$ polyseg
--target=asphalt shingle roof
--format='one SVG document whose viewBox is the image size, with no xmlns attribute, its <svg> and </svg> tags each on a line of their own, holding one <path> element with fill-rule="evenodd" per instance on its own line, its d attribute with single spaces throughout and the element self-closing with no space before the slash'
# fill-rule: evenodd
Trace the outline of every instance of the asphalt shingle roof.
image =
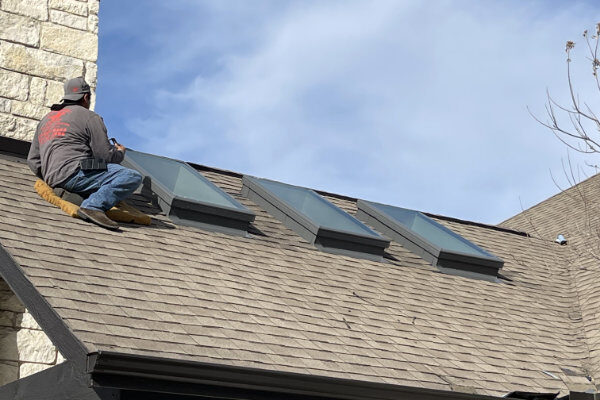
<svg viewBox="0 0 600 400">
<path fill-rule="evenodd" d="M 502 226 L 526 229 L 536 236 L 550 240 L 554 240 L 558 234 L 564 235 L 568 241 L 564 253 L 568 262 L 564 270 L 569 270 L 578 296 L 582 313 L 582 323 L 587 345 L 590 353 L 590 357 L 585 367 L 596 382 L 600 377 L 600 316 L 598 312 L 600 308 L 600 217 L 600 175 L 596 175 L 578 184 L 503 222 Z"/>
<path fill-rule="evenodd" d="M 506 261 L 502 273 L 513 280 L 496 283 L 443 274 L 393 241 L 384 263 L 320 252 L 253 203 L 240 195 L 241 177 L 215 170 L 203 170 L 202 174 L 257 214 L 252 237 L 240 237 L 176 225 L 140 197 L 134 198 L 134 205 L 153 216 L 152 226 L 123 225 L 123 232 L 111 232 L 68 216 L 36 195 L 33 189 L 34 179 L 23 160 L 0 154 L 0 242 L 18 262 L 30 280 L 89 351 L 102 350 L 355 379 L 437 389 L 500 395 L 516 390 L 551 392 L 589 383 L 586 378 L 589 358 L 578 294 L 585 290 L 573 279 L 566 249 L 553 242 L 484 226 L 438 218 L 441 223 Z M 356 210 L 355 200 L 332 195 L 327 198 L 353 215 Z M 575 377 L 565 373 L 561 367 L 575 372 Z"/>
</svg>

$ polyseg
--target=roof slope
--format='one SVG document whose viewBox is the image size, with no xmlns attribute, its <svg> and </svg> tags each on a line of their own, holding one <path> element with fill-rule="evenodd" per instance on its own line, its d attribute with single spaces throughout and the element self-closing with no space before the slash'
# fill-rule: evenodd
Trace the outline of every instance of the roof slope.
<svg viewBox="0 0 600 400">
<path fill-rule="evenodd" d="M 520 229 L 526 229 L 537 236 L 553 240 L 559 234 L 564 235 L 569 243 L 564 247 L 567 251 L 568 267 L 574 280 L 580 302 L 585 333 L 590 352 L 590 361 L 587 368 L 594 380 L 600 379 L 600 316 L 598 312 L 600 304 L 600 271 L 598 267 L 600 260 L 600 186 L 600 175 L 595 175 L 576 185 L 564 191 L 503 222 L 502 226 Z"/>
<path fill-rule="evenodd" d="M 575 288 L 571 283 L 564 248 L 550 242 L 482 226 L 441 219 L 437 220 L 505 261 L 503 273 L 514 281 L 494 283 L 443 274 L 393 241 L 385 263 L 320 252 L 240 194 L 241 178 L 232 174 L 203 170 L 204 175 L 257 214 L 254 235 L 244 238 L 175 225 L 139 197 L 135 204 L 154 217 L 150 227 L 125 225 L 122 232 L 111 232 L 68 216 L 38 197 L 33 190 L 34 179 L 23 160 L 0 155 L 0 243 L 11 253 L 32 283 L 89 351 L 104 350 L 353 379 L 429 388 L 501 395 L 516 390 L 545 392 L 567 390 L 568 386 L 588 384 L 583 368 L 589 355 L 581 333 L 581 318 Z M 330 200 L 353 215 L 356 205 L 352 199 L 329 196 Z M 578 375 L 565 374 L 563 367 Z"/>
</svg>

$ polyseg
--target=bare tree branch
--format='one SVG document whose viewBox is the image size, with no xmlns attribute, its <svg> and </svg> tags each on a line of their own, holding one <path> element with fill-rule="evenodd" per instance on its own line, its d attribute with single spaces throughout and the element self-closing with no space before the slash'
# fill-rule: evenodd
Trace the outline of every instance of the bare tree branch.
<svg viewBox="0 0 600 400">
<path fill-rule="evenodd" d="M 540 118 L 527 108 L 528 112 L 538 123 L 547 128 L 569 149 L 585 154 L 600 153 L 600 111 L 593 109 L 591 105 L 579 96 L 574 77 L 572 65 L 575 46 L 574 41 L 568 41 L 565 48 L 566 56 L 566 73 L 568 93 L 568 100 L 564 102 L 559 102 L 550 94 L 549 90 L 546 91 L 545 118 Z M 568 152 L 567 160 L 562 160 L 562 167 L 569 189 L 562 188 L 551 172 L 552 179 L 561 192 L 565 193 L 572 199 L 571 204 L 575 205 L 584 217 L 571 221 L 571 234 L 577 234 L 576 239 L 569 242 L 569 246 L 573 251 L 577 259 L 582 256 L 600 261 L 600 203 L 593 197 L 595 182 L 590 181 L 586 184 L 580 184 L 581 180 L 587 178 L 586 170 L 579 166 L 575 167 Z M 590 63 L 594 86 L 600 94 L 600 61 L 598 57 L 600 49 L 600 22 L 595 27 L 595 34 L 589 34 L 587 30 L 582 33 L 585 41 L 583 48 L 584 54 L 583 60 Z M 600 169 L 598 165 L 586 163 L 586 167 L 593 168 L 592 173 L 598 173 Z M 534 221 L 529 219 L 535 230 Z"/>
<path fill-rule="evenodd" d="M 547 100 L 545 108 L 548 119 L 545 123 L 534 115 L 528 107 L 528 111 L 536 121 L 552 131 L 557 138 L 569 148 L 575 151 L 588 154 L 593 153 L 600 153 L 600 120 L 597 115 L 586 102 L 581 102 L 577 93 L 573 80 L 571 65 L 571 54 L 576 44 L 572 41 L 567 41 L 565 49 L 567 56 L 566 62 L 567 78 L 570 102 L 567 106 L 556 101 L 547 89 Z M 598 73 L 600 62 L 597 57 L 600 46 L 600 22 L 595 27 L 596 35 L 590 36 L 587 30 L 582 34 L 585 40 L 587 55 L 586 57 L 591 63 L 594 82 L 600 93 L 600 80 Z M 568 120 L 567 127 L 562 121 Z"/>
</svg>

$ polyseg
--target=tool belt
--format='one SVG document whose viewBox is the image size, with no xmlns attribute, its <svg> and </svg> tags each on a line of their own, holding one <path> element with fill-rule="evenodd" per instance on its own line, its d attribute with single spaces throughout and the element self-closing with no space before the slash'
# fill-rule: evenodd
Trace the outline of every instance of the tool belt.
<svg viewBox="0 0 600 400">
<path fill-rule="evenodd" d="M 102 171 L 107 170 L 107 164 L 105 160 L 90 158 L 86 159 L 80 160 L 80 169 L 83 171 L 91 171 L 93 170 L 98 171 Z"/>
</svg>

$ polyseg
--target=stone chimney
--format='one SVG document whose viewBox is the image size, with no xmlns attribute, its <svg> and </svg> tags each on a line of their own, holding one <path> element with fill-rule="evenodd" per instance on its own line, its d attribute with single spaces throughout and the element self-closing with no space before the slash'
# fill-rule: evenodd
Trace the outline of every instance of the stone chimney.
<svg viewBox="0 0 600 400">
<path fill-rule="evenodd" d="M 0 0 L 0 135 L 23 140 L 31 140 L 38 122 L 49 110 L 50 105 L 59 101 L 63 94 L 63 82 L 71 77 L 83 76 L 95 91 L 97 80 L 98 18 L 99 0 Z"/>
<path fill-rule="evenodd" d="M 83 76 L 95 91 L 97 72 L 98 22 L 99 0 L 0 0 L 0 135 L 30 141 L 33 136 L 38 122 L 49 110 L 50 105 L 60 101 L 63 95 L 63 82 L 71 77 Z M 64 361 L 62 356 L 4 281 L 0 278 L 0 385 L 28 376 Z"/>
</svg>

